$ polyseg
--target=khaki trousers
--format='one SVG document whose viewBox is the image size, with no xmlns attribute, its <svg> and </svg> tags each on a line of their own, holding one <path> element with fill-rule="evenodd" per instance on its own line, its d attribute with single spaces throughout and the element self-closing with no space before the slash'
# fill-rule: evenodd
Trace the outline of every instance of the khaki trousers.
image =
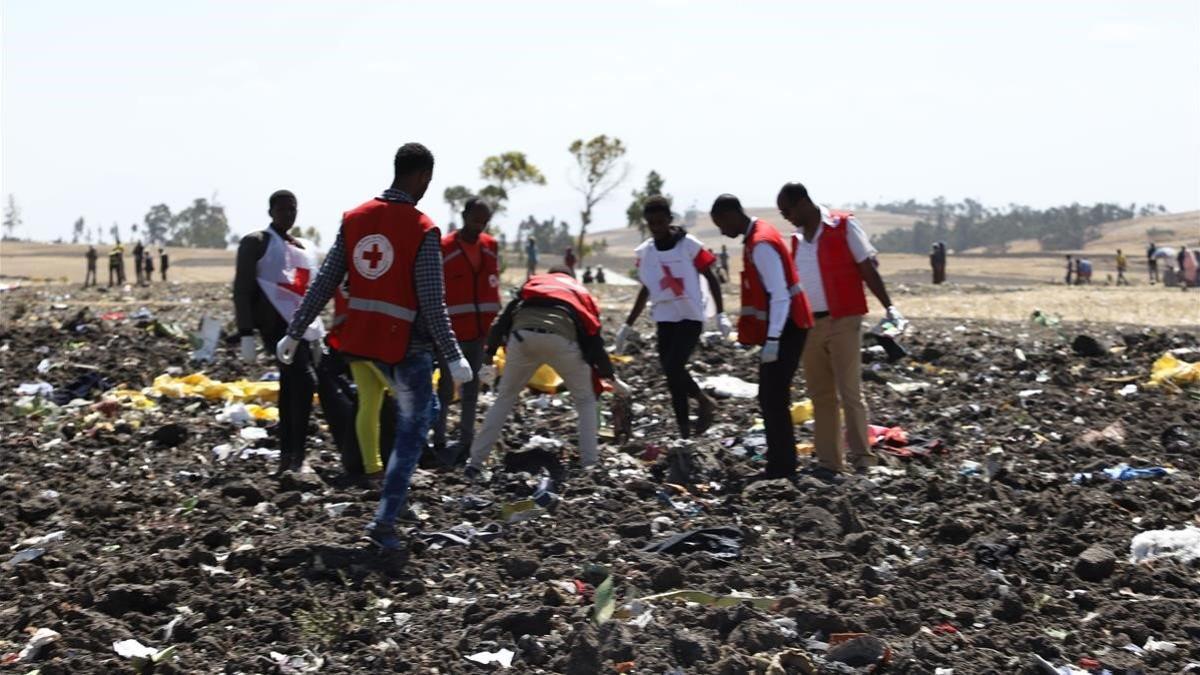
<svg viewBox="0 0 1200 675">
<path fill-rule="evenodd" d="M 581 463 L 585 468 L 595 464 L 598 457 L 598 433 L 597 400 L 593 389 L 591 368 L 585 360 L 578 343 L 555 334 L 545 334 L 527 330 L 515 329 L 505 347 L 506 361 L 497 396 L 470 448 L 470 465 L 477 468 L 481 467 L 490 454 L 510 413 L 534 372 L 543 364 L 549 364 L 563 380 L 570 394 L 578 415 L 578 440 Z"/>
<path fill-rule="evenodd" d="M 809 331 L 802 358 L 803 371 L 806 387 L 814 405 L 815 454 L 819 465 L 834 471 L 845 471 L 846 454 L 843 448 L 840 418 L 844 415 L 850 462 L 856 468 L 874 465 L 878 462 L 869 449 L 867 431 L 867 411 L 861 384 L 861 316 L 855 315 L 835 319 L 830 317 L 818 318 Z"/>
</svg>

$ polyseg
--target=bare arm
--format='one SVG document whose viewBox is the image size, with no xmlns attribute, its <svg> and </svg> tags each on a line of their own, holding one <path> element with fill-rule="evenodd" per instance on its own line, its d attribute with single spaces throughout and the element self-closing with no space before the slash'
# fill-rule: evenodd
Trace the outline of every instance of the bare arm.
<svg viewBox="0 0 1200 675">
<path fill-rule="evenodd" d="M 643 284 L 640 289 L 634 304 L 625 322 L 628 325 L 632 326 L 633 324 L 643 311 L 648 300 L 648 290 Z"/>
<path fill-rule="evenodd" d="M 891 300 L 884 283 L 876 268 L 872 258 L 868 258 L 857 264 L 861 275 L 866 285 L 883 306 L 885 309 L 892 306 Z"/>
</svg>

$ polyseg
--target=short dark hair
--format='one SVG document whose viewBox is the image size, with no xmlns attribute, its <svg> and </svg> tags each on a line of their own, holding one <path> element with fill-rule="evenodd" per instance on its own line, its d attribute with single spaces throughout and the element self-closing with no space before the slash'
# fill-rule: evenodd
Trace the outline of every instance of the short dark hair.
<svg viewBox="0 0 1200 675">
<path fill-rule="evenodd" d="M 295 195 L 290 191 L 281 189 L 272 193 L 269 198 L 269 208 L 273 208 L 278 201 L 288 199 L 293 201 L 297 201 Z"/>
<path fill-rule="evenodd" d="M 464 216 L 477 206 L 481 205 L 491 210 L 491 205 L 484 199 L 478 196 L 472 196 L 465 201 L 462 213 Z"/>
<path fill-rule="evenodd" d="M 564 265 L 556 265 L 549 268 L 548 273 L 555 273 L 571 275 L 573 276 L 570 269 Z"/>
<path fill-rule="evenodd" d="M 402 176 L 409 175 L 418 171 L 431 170 L 434 165 L 434 158 L 430 150 L 420 143 L 405 143 L 398 149 L 394 158 L 394 171 L 396 176 Z"/>
<path fill-rule="evenodd" d="M 798 182 L 788 182 L 780 190 L 779 195 L 790 205 L 802 200 L 811 201 L 807 188 L 802 184 Z"/>
<path fill-rule="evenodd" d="M 713 215 L 731 212 L 745 213 L 739 199 L 734 195 L 726 193 L 719 195 L 714 201 L 710 213 Z"/>
<path fill-rule="evenodd" d="M 671 202 L 667 197 L 660 195 L 650 196 L 643 204 L 643 214 L 648 215 L 652 213 L 664 213 L 671 216 Z"/>
</svg>

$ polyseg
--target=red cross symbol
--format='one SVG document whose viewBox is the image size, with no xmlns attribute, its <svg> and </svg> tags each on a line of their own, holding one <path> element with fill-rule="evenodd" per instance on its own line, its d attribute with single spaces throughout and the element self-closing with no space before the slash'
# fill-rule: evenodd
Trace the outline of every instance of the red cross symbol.
<svg viewBox="0 0 1200 675">
<path fill-rule="evenodd" d="M 682 278 L 673 276 L 670 269 L 666 264 L 661 264 L 663 277 L 660 283 L 660 288 L 666 290 L 670 290 L 677 296 L 681 296 L 685 293 L 684 286 L 684 282 Z"/>
<path fill-rule="evenodd" d="M 370 251 L 364 251 L 362 255 L 363 259 L 369 261 L 371 270 L 377 268 L 384 255 L 380 250 L 378 243 L 373 243 Z"/>
<path fill-rule="evenodd" d="M 280 287 L 291 291 L 302 296 L 306 293 L 310 279 L 310 270 L 306 268 L 295 269 L 290 283 L 277 283 Z"/>
</svg>

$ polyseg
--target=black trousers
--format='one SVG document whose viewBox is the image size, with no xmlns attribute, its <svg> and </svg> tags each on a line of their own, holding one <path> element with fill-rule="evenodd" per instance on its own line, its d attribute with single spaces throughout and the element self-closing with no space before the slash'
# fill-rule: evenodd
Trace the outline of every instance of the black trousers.
<svg viewBox="0 0 1200 675">
<path fill-rule="evenodd" d="M 298 470 L 305 460 L 308 423 L 312 412 L 312 399 L 317 387 L 317 375 L 312 353 L 312 346 L 307 340 L 301 340 L 291 364 L 277 363 L 280 373 L 279 414 L 280 466 L 284 469 Z"/>
<path fill-rule="evenodd" d="M 775 362 L 760 364 L 758 399 L 767 437 L 767 457 L 766 476 L 773 478 L 794 476 L 797 467 L 796 444 L 791 415 L 791 385 L 803 352 L 807 330 L 798 327 L 789 318 L 780 337 L 779 359 Z"/>
<path fill-rule="evenodd" d="M 700 398 L 701 390 L 688 371 L 687 365 L 702 333 L 702 323 L 698 321 L 686 320 L 675 322 L 657 322 L 657 344 L 659 359 L 665 375 L 672 402 L 672 407 L 682 438 L 690 437 L 689 418 L 689 398 Z"/>
</svg>

